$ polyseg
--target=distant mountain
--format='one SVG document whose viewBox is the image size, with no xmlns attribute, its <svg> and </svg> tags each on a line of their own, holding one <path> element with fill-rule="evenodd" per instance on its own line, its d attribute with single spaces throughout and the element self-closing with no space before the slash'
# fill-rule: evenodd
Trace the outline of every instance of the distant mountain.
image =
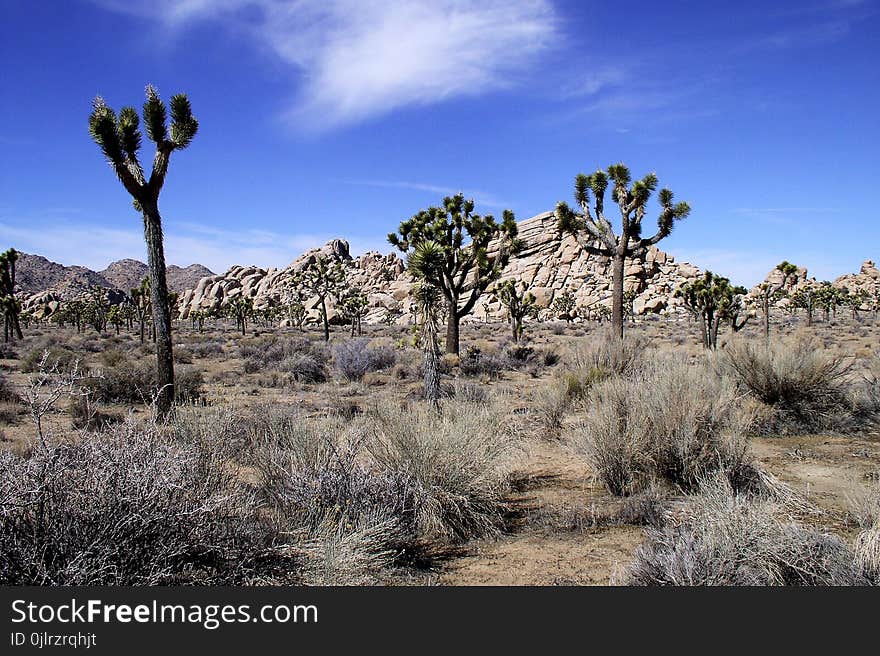
<svg viewBox="0 0 880 656">
<path fill-rule="evenodd" d="M 43 256 L 21 253 L 16 268 L 16 283 L 21 290 L 29 294 L 51 290 L 62 292 L 66 290 L 88 288 L 98 286 L 122 290 L 126 292 L 139 285 L 142 279 L 148 275 L 147 265 L 135 259 L 124 259 L 112 263 L 104 270 L 96 272 L 82 266 L 66 266 L 53 262 Z M 200 279 L 213 274 L 208 268 L 200 264 L 193 264 L 184 268 L 174 265 L 168 266 L 166 272 L 170 291 L 181 292 L 195 286 Z"/>
</svg>

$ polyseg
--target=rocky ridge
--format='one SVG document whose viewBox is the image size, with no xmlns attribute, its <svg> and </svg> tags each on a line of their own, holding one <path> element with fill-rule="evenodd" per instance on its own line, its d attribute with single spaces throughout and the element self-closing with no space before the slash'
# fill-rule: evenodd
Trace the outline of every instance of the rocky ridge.
<svg viewBox="0 0 880 656">
<path fill-rule="evenodd" d="M 240 296 L 252 298 L 255 308 L 262 309 L 273 303 L 283 303 L 291 297 L 293 274 L 310 264 L 320 254 L 344 265 L 351 283 L 358 286 L 368 295 L 369 309 L 365 322 L 374 323 L 390 318 L 400 324 L 409 321 L 411 281 L 402 259 L 393 253 L 386 255 L 371 251 L 354 259 L 350 256 L 348 243 L 343 240 L 333 240 L 323 247 L 305 253 L 283 269 L 235 266 L 223 274 L 205 277 L 192 289 L 181 294 L 179 318 L 185 319 L 195 311 L 215 311 Z M 560 293 L 571 290 L 579 306 L 585 308 L 611 304 L 611 264 L 609 259 L 582 252 L 573 236 L 559 236 L 553 212 L 546 212 L 519 223 L 519 235 L 525 244 L 525 250 L 513 257 L 502 273 L 501 280 L 513 279 L 527 283 L 545 317 L 549 316 L 549 307 Z M 637 292 L 633 305 L 636 314 L 675 312 L 683 308 L 673 292 L 684 282 L 700 275 L 701 271 L 691 264 L 678 262 L 671 256 L 653 246 L 644 256 L 627 261 L 625 289 Z M 485 316 L 503 319 L 505 311 L 490 288 L 471 319 L 476 320 Z M 313 318 L 317 318 L 317 298 L 307 299 L 305 305 Z M 331 304 L 329 314 L 332 321 L 337 315 Z"/>
</svg>

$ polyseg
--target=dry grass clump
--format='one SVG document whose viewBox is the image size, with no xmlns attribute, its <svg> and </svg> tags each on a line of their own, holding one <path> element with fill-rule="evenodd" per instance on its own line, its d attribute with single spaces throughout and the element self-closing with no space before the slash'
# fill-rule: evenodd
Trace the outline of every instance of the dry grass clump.
<svg viewBox="0 0 880 656">
<path fill-rule="evenodd" d="M 227 465 L 230 454 L 223 451 L 222 435 L 216 440 L 186 441 L 150 423 L 140 424 L 130 419 L 106 432 L 86 434 L 73 441 L 52 441 L 44 448 L 38 445 L 28 459 L 0 452 L 0 581 L 6 584 L 79 585 L 231 584 L 264 580 L 295 581 L 296 557 L 288 556 L 278 533 L 259 515 L 254 495 L 240 485 Z"/>
<path fill-rule="evenodd" d="M 113 365 L 97 371 L 85 380 L 83 385 L 93 402 L 112 403 L 149 404 L 156 394 L 158 387 L 154 362 L 130 361 L 124 358 Z M 196 367 L 183 365 L 175 368 L 175 398 L 178 403 L 190 403 L 199 401 L 202 397 L 203 373 Z"/>
<path fill-rule="evenodd" d="M 869 491 L 860 499 L 856 508 L 855 515 L 861 531 L 857 537 L 854 546 L 856 557 L 856 564 L 867 577 L 876 585 L 880 585 L 880 483 L 875 483 Z"/>
<path fill-rule="evenodd" d="M 866 585 L 869 581 L 857 566 L 854 552 L 838 537 L 802 525 L 780 520 L 777 507 L 771 502 L 751 495 L 736 495 L 728 480 L 719 476 L 701 486 L 701 493 L 690 498 L 680 525 L 648 529 L 645 543 L 637 548 L 633 562 L 622 571 L 618 582 L 627 585 L 677 585 L 698 586 L 769 585 Z"/>
<path fill-rule="evenodd" d="M 693 489 L 708 472 L 724 470 L 741 485 L 747 485 L 753 471 L 744 432 L 748 419 L 741 410 L 741 403 L 732 385 L 715 375 L 709 367 L 701 365 L 690 366 L 680 358 L 654 359 L 631 378 L 612 377 L 594 389 L 584 418 L 574 439 L 574 447 L 585 455 L 608 490 L 615 495 L 633 494 L 654 480 L 668 481 L 686 490 Z"/>
<path fill-rule="evenodd" d="M 471 404 L 458 401 L 441 403 L 439 413 L 430 404 L 381 405 L 371 414 L 367 429 L 372 438 L 367 444 L 368 450 L 386 476 L 406 478 L 411 489 L 409 510 L 412 529 L 423 540 L 454 542 L 497 533 L 503 525 L 503 514 L 506 509 L 505 498 L 510 489 L 509 477 L 514 455 L 519 447 L 515 430 L 508 427 L 500 410 L 491 404 Z"/>
<path fill-rule="evenodd" d="M 761 433 L 792 434 L 827 430 L 846 431 L 861 427 L 879 408 L 860 399 L 853 372 L 853 363 L 851 359 L 827 352 L 810 339 L 801 337 L 769 343 L 735 340 L 727 345 L 718 360 L 722 371 L 731 375 L 737 383 L 767 407 L 767 411 L 754 428 Z"/>
<path fill-rule="evenodd" d="M 628 376 L 637 372 L 645 359 L 648 342 L 643 336 L 626 333 L 623 339 L 619 338 L 610 328 L 602 331 L 586 340 L 579 340 L 579 344 L 573 351 L 573 358 L 574 367 L 579 370 L 588 371 L 595 369 L 606 374 L 614 374 L 622 376 Z"/>
</svg>

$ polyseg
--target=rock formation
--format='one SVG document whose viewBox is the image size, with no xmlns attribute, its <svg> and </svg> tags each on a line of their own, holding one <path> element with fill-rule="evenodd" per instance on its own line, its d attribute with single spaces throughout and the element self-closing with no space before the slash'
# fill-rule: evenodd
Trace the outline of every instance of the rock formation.
<svg viewBox="0 0 880 656">
<path fill-rule="evenodd" d="M 405 271 L 404 262 L 394 253 L 385 255 L 372 251 L 354 259 L 350 256 L 348 243 L 342 240 L 333 240 L 323 247 L 307 252 L 282 269 L 235 266 L 223 274 L 203 278 L 196 287 L 183 293 L 180 305 L 180 318 L 185 319 L 194 311 L 216 311 L 240 295 L 250 297 L 258 310 L 274 303 L 285 304 L 292 290 L 293 274 L 307 266 L 320 254 L 344 265 L 351 284 L 359 287 L 367 294 L 370 308 L 364 321 L 375 323 L 390 317 L 401 323 L 407 323 L 410 309 L 409 290 L 413 282 Z M 519 234 L 526 248 L 512 259 L 502 273 L 502 280 L 511 279 L 528 283 L 544 315 L 549 316 L 549 307 L 557 295 L 571 290 L 580 307 L 611 305 L 610 259 L 582 253 L 573 237 L 558 235 L 554 213 L 547 212 L 519 223 Z M 687 263 L 676 263 L 674 258 L 652 247 L 644 257 L 628 261 L 625 288 L 637 293 L 633 305 L 637 314 L 659 313 L 681 309 L 680 301 L 674 297 L 674 291 L 682 283 L 699 275 L 700 269 Z M 486 313 L 491 317 L 504 318 L 504 309 L 490 288 L 471 320 L 476 320 Z M 308 299 L 305 304 L 313 318 L 317 318 L 316 299 Z M 332 306 L 329 312 L 331 319 L 337 315 Z"/>
</svg>

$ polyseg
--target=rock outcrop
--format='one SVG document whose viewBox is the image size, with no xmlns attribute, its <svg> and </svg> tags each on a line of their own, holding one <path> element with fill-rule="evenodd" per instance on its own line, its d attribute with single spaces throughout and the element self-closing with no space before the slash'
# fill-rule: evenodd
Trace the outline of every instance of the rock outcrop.
<svg viewBox="0 0 880 656">
<path fill-rule="evenodd" d="M 876 299 L 880 293 L 880 272 L 872 260 L 865 260 L 862 264 L 858 273 L 846 274 L 837 278 L 831 282 L 833 286 L 856 294 L 863 292 L 866 300 L 862 310 L 868 310 L 871 303 L 870 299 Z M 799 266 L 796 272 L 786 277 L 781 271 L 775 268 L 768 273 L 763 283 L 755 286 L 749 293 L 750 298 L 756 303 L 762 292 L 762 284 L 769 284 L 771 291 L 784 291 L 789 296 L 807 285 L 817 285 L 821 284 L 815 277 L 809 278 L 807 269 Z M 775 307 L 782 308 L 787 306 L 790 302 L 789 297 L 783 296 L 775 300 Z"/>
<path fill-rule="evenodd" d="M 284 304 L 293 294 L 293 274 L 310 265 L 319 254 L 345 266 L 351 284 L 359 286 L 368 296 L 369 309 L 365 322 L 373 323 L 389 319 L 406 324 L 410 308 L 409 290 L 412 284 L 402 259 L 395 254 L 367 253 L 357 258 L 351 258 L 347 241 L 333 240 L 323 247 L 307 252 L 282 269 L 234 266 L 224 274 L 205 277 L 192 289 L 181 294 L 180 318 L 185 319 L 194 311 L 215 311 L 242 295 L 251 298 L 257 310 L 275 303 Z M 609 259 L 582 252 L 573 236 L 559 236 L 553 213 L 547 212 L 519 223 L 519 234 L 526 248 L 514 257 L 502 273 L 502 280 L 511 279 L 528 283 L 544 315 L 549 315 L 549 307 L 560 293 L 571 291 L 582 308 L 611 305 L 611 264 Z M 625 289 L 637 293 L 632 307 L 639 314 L 672 312 L 681 309 L 680 301 L 674 297 L 675 290 L 684 282 L 700 275 L 700 270 L 693 265 L 675 262 L 675 258 L 653 247 L 642 257 L 627 261 Z M 471 318 L 476 320 L 486 315 L 496 318 L 503 318 L 505 313 L 491 287 Z M 316 299 L 308 299 L 305 304 L 312 317 L 317 318 Z M 337 314 L 331 304 L 329 312 L 331 319 Z"/>
</svg>

